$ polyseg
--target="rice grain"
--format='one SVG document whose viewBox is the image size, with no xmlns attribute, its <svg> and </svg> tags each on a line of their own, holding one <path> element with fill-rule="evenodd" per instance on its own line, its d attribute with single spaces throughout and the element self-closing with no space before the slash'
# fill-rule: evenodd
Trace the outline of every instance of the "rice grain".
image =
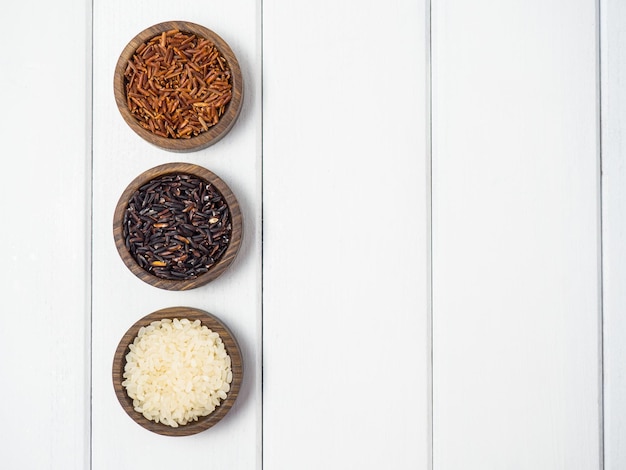
<svg viewBox="0 0 626 470">
<path fill-rule="evenodd" d="M 122 384 L 133 401 L 133 408 L 149 420 L 175 427 L 187 424 L 213 412 L 227 396 L 232 380 L 231 360 L 218 333 L 214 332 L 205 326 L 198 320 L 193 321 L 175 318 L 151 322 L 149 326 L 141 328 L 133 343 L 129 347 L 130 351 L 127 355 Z"/>
</svg>

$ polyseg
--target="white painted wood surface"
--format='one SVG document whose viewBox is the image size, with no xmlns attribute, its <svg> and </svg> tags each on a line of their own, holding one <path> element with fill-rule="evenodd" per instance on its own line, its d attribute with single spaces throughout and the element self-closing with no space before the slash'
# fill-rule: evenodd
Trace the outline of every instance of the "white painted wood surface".
<svg viewBox="0 0 626 470">
<path fill-rule="evenodd" d="M 605 470 L 617 470 L 626 468 L 626 371 L 626 315 L 626 215 L 626 169 L 625 165 L 626 147 L 626 3 L 615 0 L 603 0 L 600 5 L 601 17 L 600 27 L 602 95 L 602 143 L 603 269 L 604 364 Z"/>
<path fill-rule="evenodd" d="M 0 79 L 0 139 L 2 143 L 2 179 L 0 191 L 4 221 L 0 236 L 3 252 L 0 278 L 2 297 L 0 337 L 0 394 L 4 424 L 0 429 L 0 467 L 26 470 L 55 469 L 82 470 L 89 465 L 89 364 L 88 343 L 89 321 L 89 193 L 90 181 L 89 118 L 89 4 L 74 4 L 71 12 L 48 2 L 22 1 L 3 6 L 4 24 L 0 31 L 0 41 L 3 45 Z"/>
<path fill-rule="evenodd" d="M 438 470 L 469 469 L 588 470 L 600 467 L 600 408 L 599 173 L 597 87 L 596 3 L 590 0 L 563 1 L 524 0 L 488 1 L 434 0 L 432 12 L 433 76 L 433 222 L 434 468 Z"/>
<path fill-rule="evenodd" d="M 601 470 L 600 315 L 600 213 L 596 3 L 590 0 L 432 1 L 433 87 L 433 392 L 430 396 L 429 287 L 429 6 L 427 1 L 291 2 L 284 0 L 167 3 L 163 1 L 93 1 L 93 51 L 91 4 L 61 0 L 52 4 L 28 1 L 12 4 L 0 36 L 5 46 L 0 84 L 4 177 L 0 190 L 7 219 L 0 240 L 7 254 L 2 272 L 4 318 L 29 319 L 31 329 L 26 337 L 9 324 L 0 329 L 1 395 L 9 425 L 0 431 L 0 468 L 39 469 L 212 468 L 259 469 L 429 468 L 432 456 L 435 469 Z M 195 437 L 169 438 L 147 432 L 130 420 L 116 401 L 110 377 L 112 354 L 123 332 L 143 314 L 172 305 L 190 305 L 216 313 L 234 330 L 243 348 L 247 374 L 238 404 L 220 425 Z M 114 105 L 111 76 L 120 50 L 137 32 L 153 23 L 184 18 L 215 29 L 234 48 L 244 72 L 246 96 L 242 115 L 230 134 L 215 146 L 194 154 L 172 154 L 146 144 L 127 127 Z M 126 184 L 145 169 L 173 160 L 203 164 L 225 179 L 239 198 L 245 217 L 245 240 L 237 261 L 221 279 L 185 293 L 160 291 L 133 277 L 118 257 L 111 234 L 113 209 Z M 602 0 L 603 193 L 606 470 L 626 467 L 623 432 L 626 421 L 623 300 L 626 252 L 622 247 L 625 179 L 621 138 L 626 117 L 623 92 L 625 7 L 615 0 Z M 25 126 L 33 115 L 46 117 L 37 137 Z M 62 120 L 48 113 L 62 108 Z M 37 49 L 35 60 L 23 52 Z M 25 34 L 26 23 L 38 36 Z M 25 352 L 24 339 L 35 345 Z"/>
<path fill-rule="evenodd" d="M 265 469 L 389 469 L 428 468 L 429 452 L 428 392 L 429 388 L 427 213 L 428 196 L 427 121 L 427 11 L 425 1 L 394 1 L 384 5 L 373 1 L 325 1 L 302 3 L 268 0 L 263 3 L 264 118 L 263 131 L 264 260 L 263 319 L 264 379 L 263 448 Z"/>
<path fill-rule="evenodd" d="M 260 144 L 261 114 L 260 9 L 257 0 L 225 2 L 190 1 L 175 5 L 167 1 L 131 2 L 118 0 L 94 3 L 94 46 L 93 217 L 93 371 L 92 468 L 106 470 L 116 468 L 230 468 L 249 469 L 260 468 L 261 380 L 261 256 L 261 201 Z M 128 327 L 144 315 L 161 308 L 186 304 L 216 314 L 232 329 L 240 344 L 244 358 L 245 376 L 238 400 L 224 420 L 206 432 L 183 438 L 170 438 L 148 432 L 132 421 L 121 408 L 113 392 L 111 380 L 111 363 L 117 343 Z M 230 133 L 215 145 L 202 151 L 188 154 L 170 153 L 152 146 L 140 139 L 124 122 L 115 105 L 113 94 L 113 71 L 120 52 L 130 39 L 149 25 L 172 19 L 189 20 L 212 29 L 228 42 L 238 58 L 244 76 L 245 98 L 241 115 Z M 244 218 L 244 239 L 238 257 L 225 274 L 208 285 L 187 292 L 168 292 L 149 286 L 132 275 L 119 258 L 112 238 L 112 220 L 114 208 L 122 191 L 135 176 L 158 164 L 177 161 L 196 163 L 213 171 L 229 185 L 239 200 Z"/>
</svg>

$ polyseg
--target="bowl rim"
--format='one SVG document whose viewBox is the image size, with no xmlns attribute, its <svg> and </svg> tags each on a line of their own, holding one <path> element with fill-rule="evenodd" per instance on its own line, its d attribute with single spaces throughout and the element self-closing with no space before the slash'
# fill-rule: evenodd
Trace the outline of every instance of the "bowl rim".
<svg viewBox="0 0 626 470">
<path fill-rule="evenodd" d="M 145 140 L 154 145 L 163 149 L 175 152 L 191 152 L 206 148 L 216 143 L 230 131 L 240 114 L 243 102 L 244 90 L 243 77 L 239 63 L 234 53 L 228 44 L 215 32 L 201 25 L 191 22 L 179 20 L 173 20 L 155 24 L 143 30 L 130 40 L 121 52 L 115 67 L 113 84 L 115 100 L 119 111 L 125 121 L 133 131 Z M 175 139 L 158 136 L 140 126 L 135 118 L 127 107 L 124 74 L 128 61 L 140 45 L 165 31 L 176 29 L 182 32 L 191 33 L 212 41 L 227 61 L 231 69 L 232 87 L 232 96 L 225 112 L 216 125 L 208 130 L 188 139 Z"/>
<path fill-rule="evenodd" d="M 170 436 L 188 436 L 207 430 L 221 421 L 232 408 L 238 396 L 243 379 L 244 368 L 241 350 L 235 336 L 223 321 L 213 314 L 197 308 L 185 306 L 175 306 L 161 309 L 146 315 L 135 322 L 121 338 L 115 351 L 112 366 L 112 382 L 117 399 L 124 410 L 136 423 L 148 430 L 161 435 Z M 129 346 L 134 340 L 142 326 L 148 326 L 151 322 L 166 319 L 187 318 L 191 320 L 200 320 L 201 324 L 218 333 L 224 344 L 226 350 L 231 359 L 231 368 L 233 377 L 230 390 L 226 397 L 212 413 L 197 420 L 176 428 L 149 420 L 140 413 L 135 411 L 131 400 L 122 384 L 124 368 L 126 363 L 126 356 L 130 351 Z"/>
<path fill-rule="evenodd" d="M 223 180 L 214 173 L 203 167 L 195 164 L 178 162 L 173 162 L 159 165 L 145 171 L 136 177 L 126 188 L 121 195 L 115 208 L 113 219 L 113 237 L 119 255 L 126 266 L 134 275 L 143 281 L 155 287 L 167 290 L 178 291 L 193 289 L 204 285 L 216 279 L 233 263 L 240 249 L 243 236 L 243 218 L 238 201 L 231 189 Z M 123 232 L 123 225 L 124 215 L 131 197 L 141 186 L 154 179 L 165 175 L 177 173 L 191 174 L 212 184 L 223 196 L 230 211 L 232 228 L 230 242 L 222 257 L 205 273 L 193 279 L 179 280 L 173 280 L 161 278 L 144 270 L 126 248 Z"/>
</svg>

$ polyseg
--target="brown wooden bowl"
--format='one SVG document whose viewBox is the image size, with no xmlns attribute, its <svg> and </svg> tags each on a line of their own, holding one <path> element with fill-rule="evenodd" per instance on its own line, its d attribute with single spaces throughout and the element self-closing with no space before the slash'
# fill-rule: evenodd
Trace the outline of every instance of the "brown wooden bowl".
<svg viewBox="0 0 626 470">
<path fill-rule="evenodd" d="M 188 152 L 203 149 L 215 143 L 227 134 L 234 124 L 240 113 L 243 101 L 243 80 L 241 70 L 236 57 L 226 42 L 214 32 L 202 26 L 184 21 L 169 21 L 154 25 L 141 32 L 131 40 L 121 53 L 114 72 L 114 93 L 117 106 L 126 123 L 140 136 L 147 141 L 163 149 L 176 152 Z M 226 60 L 231 70 L 232 84 L 232 97 L 218 123 L 207 130 L 191 138 L 172 138 L 159 136 L 141 126 L 128 108 L 124 74 L 128 63 L 140 45 L 163 33 L 174 29 L 187 33 L 191 33 L 213 42 L 219 51 Z"/>
<path fill-rule="evenodd" d="M 240 348 L 233 334 L 223 322 L 213 315 L 205 311 L 189 307 L 171 307 L 156 311 L 147 315 L 139 320 L 129 328 L 120 341 L 114 355 L 112 370 L 112 377 L 115 393 L 122 407 L 129 416 L 142 427 L 158 434 L 169 436 L 186 436 L 196 434 L 210 428 L 222 420 L 232 407 L 237 398 L 243 377 L 243 363 Z M 122 383 L 127 354 L 130 352 L 129 345 L 133 343 L 141 327 L 146 326 L 155 321 L 175 318 L 181 319 L 186 318 L 191 321 L 200 320 L 201 324 L 213 331 L 218 333 L 224 344 L 227 353 L 231 359 L 232 380 L 230 389 L 225 400 L 210 414 L 190 423 L 175 428 L 162 423 L 157 423 L 146 418 L 140 413 L 134 410 L 132 400 L 128 395 Z"/>
<path fill-rule="evenodd" d="M 212 281 L 222 274 L 233 262 L 240 248 L 243 234 L 243 219 L 238 201 L 228 186 L 216 175 L 207 169 L 197 165 L 185 163 L 167 163 L 148 170 L 141 174 L 132 181 L 121 195 L 116 207 L 113 220 L 113 234 L 116 247 L 122 260 L 132 273 L 145 282 L 155 287 L 168 290 L 187 290 L 202 286 Z M 128 250 L 123 232 L 124 216 L 130 200 L 134 193 L 145 184 L 154 179 L 169 174 L 188 174 L 193 175 L 212 184 L 223 196 L 230 211 L 232 227 L 230 241 L 226 250 L 220 259 L 205 273 L 191 279 L 181 280 L 173 280 L 162 278 L 142 268 L 137 261 Z"/>
</svg>

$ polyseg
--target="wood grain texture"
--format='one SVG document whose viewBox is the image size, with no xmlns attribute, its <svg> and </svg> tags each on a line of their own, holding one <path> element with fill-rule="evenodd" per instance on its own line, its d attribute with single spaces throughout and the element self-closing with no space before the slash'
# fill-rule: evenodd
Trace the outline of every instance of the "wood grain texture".
<svg viewBox="0 0 626 470">
<path fill-rule="evenodd" d="M 136 35 L 127 45 L 121 53 L 115 69 L 114 80 L 114 89 L 115 99 L 119 110 L 126 123 L 141 137 L 147 141 L 163 149 L 176 152 L 187 152 L 200 150 L 216 143 L 227 134 L 235 123 L 240 113 L 243 100 L 244 87 L 242 74 L 238 60 L 228 44 L 218 34 L 203 26 L 191 22 L 181 21 L 167 21 L 148 27 Z M 188 33 L 192 33 L 199 37 L 211 40 L 227 61 L 232 73 L 232 97 L 224 114 L 216 125 L 194 137 L 187 139 L 164 138 L 149 131 L 139 125 L 136 119 L 129 110 L 127 102 L 124 75 L 128 63 L 139 46 L 160 34 L 174 29 Z"/>
<path fill-rule="evenodd" d="M 221 275 L 233 262 L 239 251 L 243 234 L 243 219 L 239 204 L 234 194 L 225 182 L 211 171 L 198 165 L 178 162 L 164 164 L 145 171 L 134 179 L 123 192 L 116 206 L 113 221 L 113 236 L 120 257 L 133 274 L 145 282 L 155 287 L 170 290 L 187 290 L 199 287 L 212 281 Z M 141 187 L 152 180 L 162 176 L 176 173 L 181 174 L 190 174 L 212 184 L 223 196 L 230 210 L 232 227 L 230 242 L 226 251 L 220 259 L 204 274 L 192 279 L 182 280 L 171 280 L 161 278 L 147 271 L 141 267 L 125 246 L 125 239 L 123 233 L 123 222 L 125 213 L 132 195 Z"/>
<path fill-rule="evenodd" d="M 605 470 L 618 470 L 626 468 L 626 369 L 626 271 L 626 168 L 624 164 L 626 153 L 626 4 L 618 0 L 601 0 L 600 5 L 601 18 L 600 22 L 602 138 L 603 279 L 604 359 L 604 422 Z"/>
<path fill-rule="evenodd" d="M 237 341 L 230 329 L 216 316 L 198 309 L 187 307 L 168 307 L 148 314 L 133 324 L 122 337 L 114 354 L 112 370 L 112 377 L 115 393 L 121 406 L 133 420 L 146 429 L 155 433 L 167 436 L 189 436 L 206 430 L 212 427 L 222 420 L 230 410 L 236 401 L 243 378 L 243 365 L 241 352 Z M 133 402 L 122 385 L 127 353 L 131 352 L 129 347 L 135 339 L 141 327 L 147 326 L 154 321 L 176 318 L 181 319 L 185 318 L 191 321 L 200 320 L 201 324 L 214 332 L 218 333 L 224 344 L 227 353 L 231 359 L 232 379 L 231 388 L 226 397 L 214 412 L 186 425 L 182 425 L 176 428 L 149 420 L 134 409 Z"/>
<path fill-rule="evenodd" d="M 434 469 L 439 470 L 511 469 L 522 470 L 593 470 L 600 466 L 600 353 L 599 174 L 597 92 L 596 3 L 590 0 L 523 0 L 487 1 L 435 0 L 432 13 L 433 75 L 433 276 Z"/>
</svg>

